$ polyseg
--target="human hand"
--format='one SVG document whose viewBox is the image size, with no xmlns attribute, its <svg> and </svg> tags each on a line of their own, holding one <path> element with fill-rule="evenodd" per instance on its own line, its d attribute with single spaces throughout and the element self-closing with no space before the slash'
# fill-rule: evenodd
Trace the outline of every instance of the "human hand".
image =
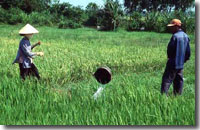
<svg viewBox="0 0 200 130">
<path fill-rule="evenodd" d="M 44 52 L 40 52 L 40 56 L 44 56 Z"/>
<path fill-rule="evenodd" d="M 44 52 L 37 52 L 36 54 L 40 56 L 44 56 Z"/>
</svg>

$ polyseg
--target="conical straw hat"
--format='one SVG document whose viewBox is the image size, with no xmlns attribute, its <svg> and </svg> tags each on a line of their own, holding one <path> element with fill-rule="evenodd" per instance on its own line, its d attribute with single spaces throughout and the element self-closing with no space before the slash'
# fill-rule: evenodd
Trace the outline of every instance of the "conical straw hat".
<svg viewBox="0 0 200 130">
<path fill-rule="evenodd" d="M 39 33 L 39 31 L 34 28 L 34 27 L 29 24 L 26 24 L 19 32 L 19 34 L 32 34 Z"/>
</svg>

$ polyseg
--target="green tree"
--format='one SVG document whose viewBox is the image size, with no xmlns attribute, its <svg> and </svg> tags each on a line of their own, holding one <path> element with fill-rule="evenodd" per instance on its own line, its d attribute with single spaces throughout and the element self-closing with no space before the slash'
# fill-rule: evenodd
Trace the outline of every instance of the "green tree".
<svg viewBox="0 0 200 130">
<path fill-rule="evenodd" d="M 124 5 L 126 9 L 127 13 L 133 13 L 131 12 L 136 11 L 143 12 L 141 11 L 145 10 L 149 12 L 154 11 L 166 11 L 171 12 L 173 10 L 178 10 L 185 11 L 189 8 L 194 7 L 194 0 L 124 0 Z"/>
<path fill-rule="evenodd" d="M 195 3 L 195 1 L 193 0 L 174 0 L 176 1 L 172 1 L 172 5 L 174 5 L 175 9 L 176 10 L 180 10 L 185 12 L 188 8 L 193 7 L 194 7 Z"/>
<path fill-rule="evenodd" d="M 65 2 L 67 3 L 63 2 L 65 3 L 56 3 L 51 5 L 50 9 L 49 9 L 52 15 L 56 18 L 55 22 L 59 23 L 59 27 L 62 28 L 76 28 L 81 27 L 86 20 L 86 18 L 85 11 L 79 6 L 76 7 L 71 5 L 72 4 Z"/>
<path fill-rule="evenodd" d="M 88 17 L 88 19 L 85 24 L 87 26 L 97 26 L 97 15 L 99 8 L 99 7 L 96 3 L 92 3 L 92 2 L 88 4 L 86 8 L 86 13 Z"/>
<path fill-rule="evenodd" d="M 15 8 L 19 8 L 25 12 L 28 13 L 32 13 L 30 12 L 36 11 L 40 12 L 46 10 L 49 6 L 51 4 L 51 0 L 1 0 L 0 4 L 2 8 L 3 8 L 7 10 L 14 7 Z"/>
<path fill-rule="evenodd" d="M 114 30 L 114 32 L 117 28 L 120 22 L 121 18 L 123 15 L 123 11 L 121 5 L 120 5 L 118 0 L 114 1 L 115 0 L 107 0 L 105 3 L 104 8 L 99 10 L 98 13 L 98 24 L 104 27 L 104 30 Z"/>
<path fill-rule="evenodd" d="M 87 13 L 92 15 L 93 13 L 98 11 L 99 7 L 96 3 L 90 2 L 86 7 L 86 11 Z"/>
</svg>

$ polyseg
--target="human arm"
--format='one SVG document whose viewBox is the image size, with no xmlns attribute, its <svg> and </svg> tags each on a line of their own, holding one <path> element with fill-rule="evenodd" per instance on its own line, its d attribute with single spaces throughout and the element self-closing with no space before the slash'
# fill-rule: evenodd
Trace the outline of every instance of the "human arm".
<svg viewBox="0 0 200 130">
<path fill-rule="evenodd" d="M 26 55 L 28 57 L 33 58 L 38 55 L 41 56 L 45 55 L 44 54 L 43 52 L 32 52 L 31 50 L 31 46 L 29 41 L 23 41 L 20 45 L 20 47 L 24 55 Z"/>
<path fill-rule="evenodd" d="M 23 40 L 20 44 L 20 49 L 21 49 L 23 54 L 28 57 L 33 58 L 37 55 L 37 54 L 31 51 L 31 46 L 29 41 L 27 40 Z"/>
<path fill-rule="evenodd" d="M 31 46 L 31 50 L 35 47 L 42 44 L 41 43 L 40 41 Z"/>
<path fill-rule="evenodd" d="M 177 41 L 176 43 L 177 40 L 175 36 L 172 36 L 168 45 L 167 50 L 167 58 L 170 59 L 171 58 L 175 58 L 176 54 L 176 50 L 177 44 L 176 46 Z"/>
<path fill-rule="evenodd" d="M 190 42 L 190 39 L 188 38 L 189 39 L 187 45 L 185 55 L 185 61 L 183 62 L 185 62 L 190 59 L 191 54 L 189 42 Z"/>
</svg>

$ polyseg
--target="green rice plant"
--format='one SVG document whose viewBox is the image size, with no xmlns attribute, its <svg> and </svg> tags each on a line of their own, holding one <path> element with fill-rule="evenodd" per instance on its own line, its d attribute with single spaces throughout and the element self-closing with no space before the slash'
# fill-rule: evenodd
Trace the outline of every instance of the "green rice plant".
<svg viewBox="0 0 200 130">
<path fill-rule="evenodd" d="M 39 40 L 43 43 L 32 51 L 44 51 L 44 57 L 38 57 L 33 60 L 38 69 L 42 79 L 39 81 L 32 77 L 28 78 L 24 82 L 20 80 L 18 64 L 11 65 L 16 55 L 19 43 L 22 37 L 18 35 L 18 31 L 24 25 L 17 25 L 13 26 L 7 25 L 0 25 L 0 37 L 1 41 L 0 48 L 0 67 L 0 77 L 0 124 L 3 125 L 191 125 L 195 125 L 195 43 L 195 35 L 189 35 L 191 42 L 191 59 L 184 65 L 184 88 L 183 95 L 175 97 L 172 93 L 172 85 L 169 91 L 169 97 L 160 94 L 160 88 L 162 75 L 164 71 L 167 59 L 166 50 L 171 34 L 150 32 L 129 32 L 122 30 L 115 32 L 102 32 L 90 28 L 68 29 L 59 29 L 55 27 L 36 26 L 40 33 L 33 36 L 31 43 L 35 43 Z M 97 100 L 93 100 L 93 95 L 101 85 L 93 78 L 93 74 L 99 66 L 108 66 L 112 72 L 112 79 L 110 83 L 106 85 L 103 95 Z"/>
</svg>

